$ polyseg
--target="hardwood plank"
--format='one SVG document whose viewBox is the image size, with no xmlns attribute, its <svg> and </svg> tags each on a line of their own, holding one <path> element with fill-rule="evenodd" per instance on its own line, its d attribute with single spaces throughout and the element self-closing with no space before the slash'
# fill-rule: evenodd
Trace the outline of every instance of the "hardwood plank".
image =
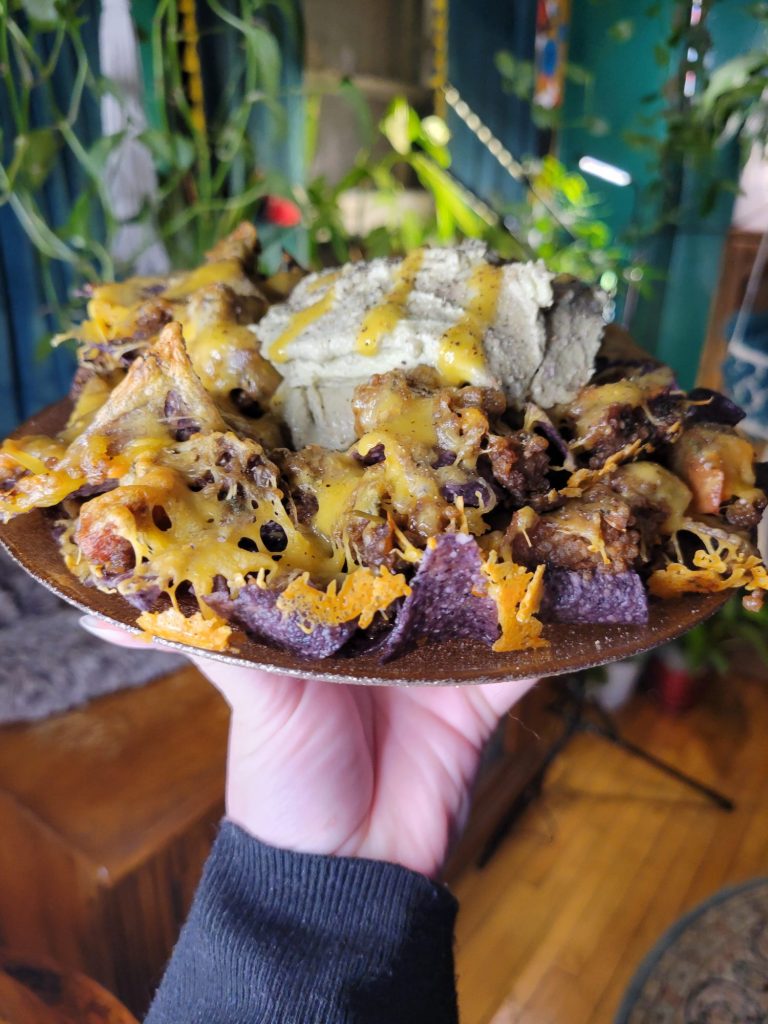
<svg viewBox="0 0 768 1024">
<path fill-rule="evenodd" d="M 712 684 L 699 707 L 680 717 L 664 715 L 647 696 L 638 697 L 621 717 L 622 730 L 635 742 L 735 797 L 738 808 L 728 815 L 654 768 L 591 736 L 579 737 L 554 765 L 541 799 L 532 805 L 485 872 L 465 871 L 454 888 L 461 902 L 457 933 L 457 961 L 462 1024 L 602 1024 L 611 1020 L 637 965 L 666 929 L 686 911 L 722 887 L 768 872 L 768 796 L 762 781 L 768 774 L 768 688 L 765 681 L 736 677 Z"/>
</svg>

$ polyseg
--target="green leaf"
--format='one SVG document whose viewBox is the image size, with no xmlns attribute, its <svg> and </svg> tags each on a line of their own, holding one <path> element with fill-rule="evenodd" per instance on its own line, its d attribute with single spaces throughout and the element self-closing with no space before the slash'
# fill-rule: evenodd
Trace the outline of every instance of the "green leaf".
<svg viewBox="0 0 768 1024">
<path fill-rule="evenodd" d="M 630 18 L 625 18 L 619 20 L 609 27 L 607 34 L 614 41 L 618 43 L 624 43 L 630 40 L 634 36 L 636 26 L 634 20 Z"/>
<path fill-rule="evenodd" d="M 413 110 L 407 100 L 403 97 L 396 97 L 390 105 L 381 123 L 380 127 L 393 149 L 402 156 L 411 153 L 413 143 L 419 136 L 421 129 L 421 123 L 417 113 Z"/>
<path fill-rule="evenodd" d="M 659 140 L 654 136 L 646 133 L 631 131 L 624 131 L 621 136 L 624 142 L 629 146 L 636 149 L 647 149 L 658 146 Z"/>
<path fill-rule="evenodd" d="M 608 121 L 603 118 L 595 116 L 583 118 L 582 124 L 585 130 L 594 137 L 603 137 L 609 134 L 610 130 L 610 125 Z"/>
<path fill-rule="evenodd" d="M 532 97 L 535 77 L 535 70 L 532 61 L 518 59 L 507 51 L 500 51 L 494 58 L 496 66 L 502 77 L 506 90 L 523 99 Z"/>
<path fill-rule="evenodd" d="M 266 93 L 276 97 L 279 90 L 281 65 L 281 56 L 279 46 L 275 37 L 263 24 L 250 17 L 246 19 L 238 17 L 217 0 L 208 0 L 208 4 L 220 19 L 243 35 L 248 58 L 253 60 L 259 70 L 259 83 Z"/>
<path fill-rule="evenodd" d="M 54 128 L 41 128 L 17 135 L 14 141 L 14 155 L 8 173 L 12 188 L 17 183 L 26 187 L 35 192 L 44 184 L 53 168 L 61 143 Z"/>
<path fill-rule="evenodd" d="M 577 64 L 567 62 L 564 67 L 564 74 L 567 79 L 578 85 L 587 86 L 591 84 L 594 79 L 594 75 L 589 69 Z"/>
<path fill-rule="evenodd" d="M 764 77 L 768 63 L 768 55 L 762 51 L 751 51 L 726 62 L 712 72 L 706 88 L 700 97 L 700 106 L 703 111 L 711 111 L 715 104 L 729 94 L 738 94 L 739 90 L 746 89 L 747 94 L 753 91 L 762 92 L 762 89 L 756 81 L 755 76 L 762 74 Z"/>
<path fill-rule="evenodd" d="M 363 92 L 351 80 L 344 78 L 339 86 L 339 94 L 355 114 L 360 135 L 362 146 L 368 149 L 372 146 L 374 139 L 374 124 L 369 103 Z"/>
<path fill-rule="evenodd" d="M 661 43 L 654 45 L 653 54 L 655 63 L 660 67 L 664 68 L 668 65 L 670 57 L 670 51 L 668 47 Z"/>
<path fill-rule="evenodd" d="M 71 208 L 69 216 L 64 224 L 58 231 L 59 236 L 77 248 L 83 248 L 86 240 L 91 235 L 90 224 L 93 211 L 93 195 L 91 189 L 85 189 L 80 194 Z"/>
<path fill-rule="evenodd" d="M 445 234 L 449 233 L 449 224 L 454 224 L 462 234 L 468 237 L 482 237 L 488 225 L 484 219 L 468 205 L 464 191 L 449 174 L 424 155 L 416 153 L 412 155 L 411 163 L 421 183 L 434 197 L 438 222 L 441 231 Z"/>
<path fill-rule="evenodd" d="M 191 168 L 195 159 L 195 147 L 193 141 L 186 136 L 178 133 L 169 133 L 154 129 L 147 129 L 139 135 L 139 139 L 147 146 L 156 162 L 160 173 L 167 174 L 172 171 L 180 171 L 185 172 Z"/>
<path fill-rule="evenodd" d="M 20 5 L 31 22 L 40 28 L 49 29 L 55 28 L 60 18 L 58 7 L 56 0 L 20 0 Z"/>
<path fill-rule="evenodd" d="M 442 118 L 435 115 L 429 115 L 422 120 L 421 125 L 424 136 L 436 147 L 444 147 L 448 145 L 451 138 L 451 134 L 447 124 Z"/>
<path fill-rule="evenodd" d="M 495 54 L 494 61 L 497 69 L 501 75 L 507 78 L 512 78 L 516 74 L 517 60 L 509 51 L 500 51 Z"/>
<path fill-rule="evenodd" d="M 95 170 L 103 172 L 106 166 L 109 157 L 118 147 L 125 137 L 125 132 L 121 132 L 111 135 L 102 137 L 98 139 L 91 145 L 87 151 L 91 162 L 91 165 Z"/>
<path fill-rule="evenodd" d="M 537 104 L 531 104 L 531 117 L 536 127 L 542 130 L 553 129 L 561 124 L 562 117 L 561 111 L 557 108 L 547 108 Z"/>
</svg>

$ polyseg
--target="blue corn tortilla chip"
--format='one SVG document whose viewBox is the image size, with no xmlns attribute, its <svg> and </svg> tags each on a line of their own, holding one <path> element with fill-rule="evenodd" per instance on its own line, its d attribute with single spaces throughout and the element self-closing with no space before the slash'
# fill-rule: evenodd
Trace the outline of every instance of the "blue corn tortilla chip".
<svg viewBox="0 0 768 1024">
<path fill-rule="evenodd" d="M 281 590 L 260 587 L 255 584 L 246 584 L 234 600 L 223 587 L 205 597 L 205 603 L 230 623 L 238 626 L 254 637 L 267 643 L 278 646 L 298 656 L 310 659 L 323 659 L 337 652 L 350 638 L 357 628 L 357 622 L 353 621 L 335 626 L 318 625 L 309 633 L 303 632 L 298 623 L 298 617 L 294 614 L 285 615 L 276 607 Z"/>
<path fill-rule="evenodd" d="M 744 419 L 746 413 L 738 405 L 721 393 L 707 388 L 696 388 L 688 393 L 688 400 L 696 404 L 689 406 L 686 416 L 687 422 L 705 422 L 716 423 L 734 426 Z"/>
<path fill-rule="evenodd" d="M 444 534 L 437 537 L 435 546 L 427 548 L 417 571 L 410 583 L 411 593 L 400 606 L 394 626 L 380 646 L 381 661 L 389 661 L 413 647 L 418 640 L 441 641 L 450 638 L 480 639 L 492 644 L 499 636 L 499 626 L 497 609 L 494 601 L 486 595 L 487 582 L 482 570 L 481 553 L 473 537 L 466 534 Z"/>
<path fill-rule="evenodd" d="M 548 568 L 544 580 L 544 591 L 539 616 L 543 622 L 574 624 L 584 623 L 601 624 L 635 624 L 642 625 L 648 623 L 648 606 L 646 589 L 640 576 L 632 571 L 613 574 L 604 572 L 585 572 Z"/>
</svg>

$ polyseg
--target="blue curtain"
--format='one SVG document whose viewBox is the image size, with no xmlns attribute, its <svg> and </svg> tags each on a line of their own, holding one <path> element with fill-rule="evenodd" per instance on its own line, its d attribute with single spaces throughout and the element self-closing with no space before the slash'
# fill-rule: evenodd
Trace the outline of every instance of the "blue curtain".
<svg viewBox="0 0 768 1024">
<path fill-rule="evenodd" d="M 519 60 L 532 60 L 534 55 L 536 16 L 536 0 L 449 0 L 449 79 L 469 107 L 517 159 L 536 152 L 537 132 L 531 119 L 529 104 L 503 91 L 501 77 L 494 64 L 495 53 L 506 50 Z M 452 173 L 476 194 L 493 206 L 519 201 L 523 196 L 522 189 L 454 112 L 449 110 L 448 120 L 451 131 Z"/>
<path fill-rule="evenodd" d="M 73 353 L 65 348 L 50 351 L 44 342 L 59 329 L 51 302 L 51 291 L 60 303 L 65 303 L 74 282 L 68 268 L 59 262 L 46 267 L 27 237 L 10 205 L 0 206 L 0 432 L 5 433 L 21 419 L 65 394 L 75 365 Z M 40 202 L 47 224 L 60 229 L 69 216 L 72 201 L 82 185 L 77 160 L 66 150 L 62 150 L 42 191 Z M 99 136 L 99 116 L 96 104 L 85 97 L 74 129 L 86 148 Z M 13 155 L 15 133 L 4 84 L 0 80 L 0 127 L 2 131 L 2 162 L 7 168 Z M 57 96 L 65 97 L 70 94 L 75 71 L 75 56 L 65 43 L 57 63 L 53 84 Z M 97 20 L 98 0 L 89 0 L 83 6 L 83 16 L 87 19 L 83 31 L 89 59 L 98 67 Z M 31 126 L 50 124 L 50 115 L 41 96 L 33 93 L 31 108 Z M 47 58 L 52 37 L 51 33 L 39 36 L 41 53 Z M 48 291 L 44 285 L 48 273 Z"/>
<path fill-rule="evenodd" d="M 0 208 L 0 436 L 37 410 L 65 395 L 75 367 L 74 353 L 64 347 L 51 351 L 44 342 L 64 326 L 57 322 L 45 287 L 44 264 L 23 230 L 8 203 Z M 303 145 L 301 97 L 301 46 L 300 19 L 290 20 L 276 7 L 267 13 L 283 53 L 283 81 L 286 117 L 276 130 L 254 116 L 251 128 L 263 165 L 281 168 L 294 182 L 303 180 Z M 82 186 L 77 162 L 68 151 L 62 150 L 39 198 L 48 224 L 60 229 L 69 217 L 73 201 Z M 204 36 L 206 88 L 216 97 L 236 57 L 233 40 L 224 31 Z M 86 47 L 93 67 L 98 67 L 98 36 L 99 0 L 84 0 L 81 10 Z M 74 130 L 86 149 L 100 137 L 99 107 L 86 97 Z M 4 85 L 0 77 L 0 122 L 3 166 L 8 167 L 14 152 L 14 129 Z M 49 283 L 60 303 L 65 303 L 73 288 L 80 284 L 63 263 L 48 265 Z M 57 64 L 54 86 L 58 97 L 69 96 L 75 73 L 74 55 L 65 47 Z M 134 0 L 134 12 L 140 22 L 152 18 L 154 0 Z M 50 124 L 49 113 L 38 99 L 32 110 L 33 126 Z M 198 14 L 203 25 L 210 12 L 202 2 Z M 40 35 L 41 49 L 51 39 Z M 227 5 L 237 10 L 237 3 L 227 0 Z M 142 58 L 147 57 L 148 47 L 142 47 Z"/>
</svg>

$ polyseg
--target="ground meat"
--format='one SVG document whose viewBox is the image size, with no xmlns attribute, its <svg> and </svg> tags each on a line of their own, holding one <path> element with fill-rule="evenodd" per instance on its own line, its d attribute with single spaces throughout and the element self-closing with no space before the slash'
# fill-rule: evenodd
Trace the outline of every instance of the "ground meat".
<svg viewBox="0 0 768 1024">
<path fill-rule="evenodd" d="M 173 310 L 171 304 L 161 299 L 157 299 L 141 305 L 135 317 L 131 339 L 146 340 L 154 339 L 165 325 L 173 320 Z"/>
<path fill-rule="evenodd" d="M 88 561 L 92 566 L 101 568 L 104 577 L 110 578 L 132 570 L 135 566 L 135 555 L 133 547 L 126 539 L 119 535 L 109 523 L 97 519 L 91 524 L 81 516 L 76 530 L 74 539 Z"/>
<path fill-rule="evenodd" d="M 241 388 L 235 388 L 230 391 L 229 396 L 233 403 L 240 413 L 249 418 L 257 418 L 263 415 L 264 411 L 260 403 L 256 400 L 248 392 Z"/>
<path fill-rule="evenodd" d="M 564 530 L 543 516 L 527 532 L 527 537 L 520 532 L 512 537 L 512 554 L 515 561 L 532 568 L 542 564 L 573 570 L 596 570 L 607 566 L 599 550 L 591 550 L 591 541 L 579 533 Z M 602 535 L 611 572 L 620 572 L 634 568 L 638 562 L 641 549 L 639 532 L 635 529 L 618 530 L 603 522 Z"/>
<path fill-rule="evenodd" d="M 551 489 L 547 476 L 549 468 L 548 443 L 544 438 L 521 430 L 508 436 L 488 435 L 484 456 L 489 461 L 493 478 L 518 506 L 535 503 L 549 493 Z"/>
<path fill-rule="evenodd" d="M 296 521 L 302 525 L 310 525 L 319 509 L 319 503 L 315 494 L 307 488 L 298 487 L 290 493 L 290 498 L 293 504 L 293 509 Z"/>
<path fill-rule="evenodd" d="M 721 511 L 728 523 L 739 530 L 750 530 L 757 527 L 761 519 L 766 506 L 766 499 L 750 503 L 743 500 L 735 500 L 724 506 Z"/>
<path fill-rule="evenodd" d="M 375 374 L 365 383 L 358 386 L 355 390 L 352 402 L 357 435 L 361 436 L 366 433 L 386 426 L 388 422 L 404 413 L 413 399 L 428 397 L 439 390 L 440 382 L 436 371 L 426 367 L 418 367 L 409 373 L 399 370 L 390 371 L 384 374 Z"/>
<path fill-rule="evenodd" d="M 570 499 L 561 509 L 535 517 L 521 525 L 519 516 L 514 517 L 507 534 L 515 560 L 532 568 L 541 563 L 571 570 L 608 568 L 614 573 L 636 568 L 647 558 L 649 542 L 657 531 L 658 519 L 645 502 L 636 503 L 613 490 L 609 483 L 601 481 L 589 489 L 581 498 Z"/>
<path fill-rule="evenodd" d="M 502 391 L 495 388 L 471 386 L 466 386 L 459 389 L 455 389 L 450 401 L 451 408 L 458 411 L 469 408 L 478 408 L 489 416 L 500 416 L 506 411 L 506 400 Z"/>
<path fill-rule="evenodd" d="M 237 323 L 247 325 L 258 322 L 266 311 L 268 305 L 265 297 L 260 294 L 249 295 L 235 294 L 232 305 L 232 313 Z"/>
<path fill-rule="evenodd" d="M 287 492 L 287 506 L 295 521 L 303 525 L 311 524 L 320 507 L 315 493 L 324 483 L 345 478 L 351 467 L 358 468 L 359 463 L 352 455 L 328 450 L 317 445 L 310 445 L 296 452 L 285 449 L 275 449 L 270 454 L 279 470 L 282 488 Z"/>
<path fill-rule="evenodd" d="M 652 429 L 642 409 L 630 406 L 613 405 L 608 407 L 600 424 L 593 432 L 590 441 L 588 465 L 592 468 L 599 468 L 604 464 L 608 457 L 621 450 L 636 440 L 648 441 L 652 434 Z"/>
<path fill-rule="evenodd" d="M 345 535 L 353 551 L 364 566 L 386 566 L 390 571 L 400 567 L 401 559 L 394 549 L 393 532 L 390 523 L 383 519 L 352 512 L 345 519 Z"/>
<path fill-rule="evenodd" d="M 628 373 L 626 377 L 612 383 L 585 386 L 570 405 L 557 407 L 554 413 L 558 420 L 571 434 L 575 451 L 585 452 L 590 468 L 600 468 L 609 457 L 635 441 L 647 442 L 655 447 L 672 439 L 680 429 L 687 408 L 685 395 L 678 390 L 671 370 L 665 367 L 641 373 L 646 367 L 639 367 L 637 371 Z"/>
</svg>

